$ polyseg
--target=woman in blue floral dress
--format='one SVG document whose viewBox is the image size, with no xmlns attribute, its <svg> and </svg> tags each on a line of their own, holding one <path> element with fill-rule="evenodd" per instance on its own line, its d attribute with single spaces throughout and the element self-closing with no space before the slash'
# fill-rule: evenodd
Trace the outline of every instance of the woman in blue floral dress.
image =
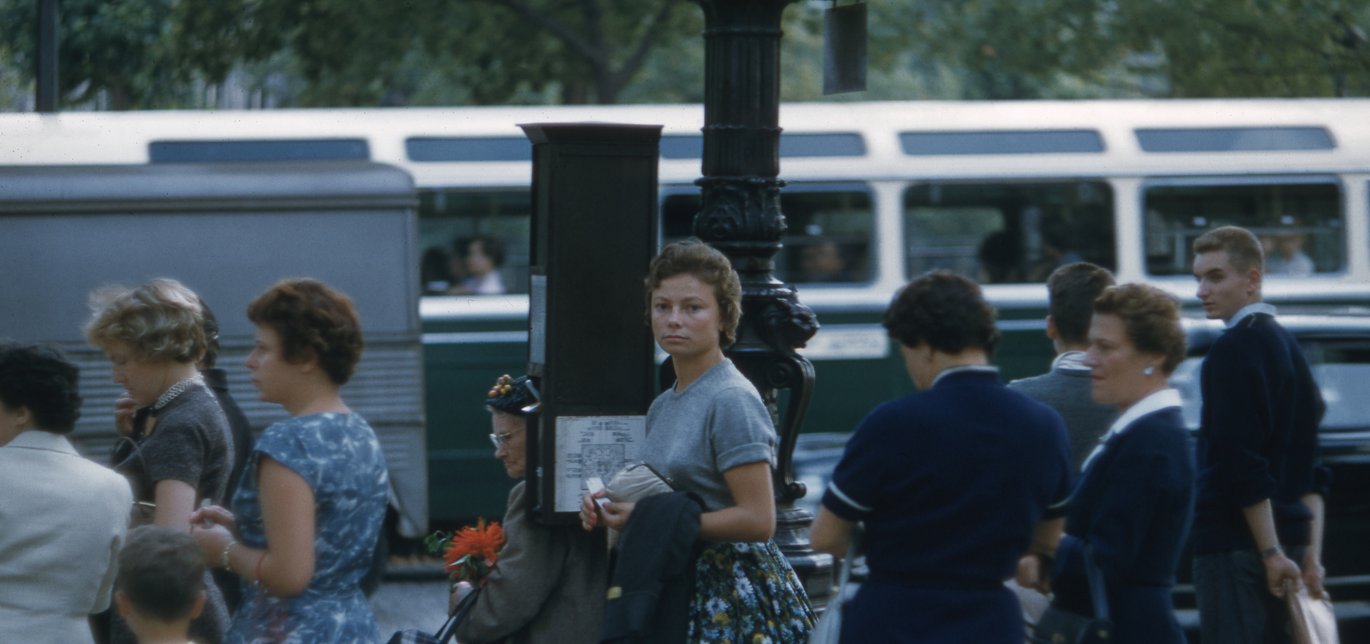
<svg viewBox="0 0 1370 644">
<path fill-rule="evenodd" d="M 723 353 L 723 347 L 734 342 L 742 308 L 739 278 L 724 255 L 697 240 L 669 244 L 651 264 L 646 282 L 649 294 L 649 318 L 656 341 L 671 357 L 677 382 L 652 403 L 646 419 L 645 462 L 703 501 L 698 537 L 706 543 L 694 566 L 694 593 L 689 607 L 688 642 L 778 643 L 805 641 L 814 621 L 806 593 L 773 539 L 776 516 L 771 474 L 777 437 L 772 421 L 756 389 Z M 599 511 L 588 495 L 582 503 L 581 520 L 587 530 L 599 523 L 623 531 L 634 508 L 633 502 L 610 502 Z"/>
<path fill-rule="evenodd" d="M 256 344 L 246 363 L 263 400 L 283 405 L 292 418 L 269 426 L 258 441 L 230 513 L 217 505 L 197 512 L 193 532 L 209 564 L 231 570 L 245 581 L 244 601 L 230 627 L 226 642 L 373 642 L 381 639 L 375 618 L 359 585 L 370 563 L 385 512 L 388 486 L 387 470 L 377 437 L 366 421 L 349 409 L 340 397 L 340 388 L 351 376 L 361 355 L 361 331 L 350 299 L 316 280 L 285 280 L 252 301 L 247 314 L 257 327 Z"/>
</svg>

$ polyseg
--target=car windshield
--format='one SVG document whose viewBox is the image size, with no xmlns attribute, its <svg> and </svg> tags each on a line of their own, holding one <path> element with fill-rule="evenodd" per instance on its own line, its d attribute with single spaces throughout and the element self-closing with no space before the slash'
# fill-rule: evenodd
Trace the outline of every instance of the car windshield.
<svg viewBox="0 0 1370 644">
<path fill-rule="evenodd" d="M 1322 432 L 1334 432 L 1366 429 L 1370 424 L 1370 340 L 1316 339 L 1303 339 L 1302 344 L 1327 408 L 1321 427 Z M 1201 401 L 1199 385 L 1199 373 L 1203 356 L 1187 358 L 1172 375 L 1171 384 L 1179 390 L 1183 401 L 1183 413 L 1186 424 L 1191 430 L 1199 428 Z"/>
</svg>

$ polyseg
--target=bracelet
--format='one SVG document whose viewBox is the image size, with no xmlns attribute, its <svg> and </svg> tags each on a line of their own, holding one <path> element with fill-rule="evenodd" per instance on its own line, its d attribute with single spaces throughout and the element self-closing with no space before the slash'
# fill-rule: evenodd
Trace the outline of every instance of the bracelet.
<svg viewBox="0 0 1370 644">
<path fill-rule="evenodd" d="M 1277 554 L 1281 554 L 1284 552 L 1278 544 L 1262 550 L 1260 552 L 1261 560 L 1267 559 Z"/>
<path fill-rule="evenodd" d="M 261 568 L 266 555 L 266 551 L 263 551 L 259 556 L 254 567 L 254 574 L 253 583 L 256 585 L 260 585 L 261 581 Z"/>
<path fill-rule="evenodd" d="M 222 568 L 231 572 L 230 563 L 230 552 L 233 546 L 239 543 L 231 538 L 222 551 L 220 562 Z"/>
</svg>

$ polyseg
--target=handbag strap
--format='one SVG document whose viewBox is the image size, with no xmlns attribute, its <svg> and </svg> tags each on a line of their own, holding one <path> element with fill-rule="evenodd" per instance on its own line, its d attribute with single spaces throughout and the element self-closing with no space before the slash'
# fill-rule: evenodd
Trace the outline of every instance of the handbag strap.
<svg viewBox="0 0 1370 644">
<path fill-rule="evenodd" d="M 471 590 L 457 605 L 447 620 L 437 633 L 435 639 L 440 644 L 445 644 L 453 638 L 457 628 L 473 607 L 482 589 L 478 587 Z"/>
<path fill-rule="evenodd" d="M 830 610 L 840 606 L 844 601 L 846 589 L 849 583 L 853 562 L 857 555 L 863 531 L 861 523 L 854 524 L 849 537 L 849 544 L 846 556 L 843 560 L 839 572 L 839 581 L 836 596 L 829 604 L 825 610 Z"/>
<path fill-rule="evenodd" d="M 1085 544 L 1083 552 L 1085 571 L 1090 591 L 1091 600 L 1096 618 L 1107 621 L 1110 619 L 1104 576 L 1101 569 L 1096 565 L 1093 548 L 1089 544 Z"/>
</svg>

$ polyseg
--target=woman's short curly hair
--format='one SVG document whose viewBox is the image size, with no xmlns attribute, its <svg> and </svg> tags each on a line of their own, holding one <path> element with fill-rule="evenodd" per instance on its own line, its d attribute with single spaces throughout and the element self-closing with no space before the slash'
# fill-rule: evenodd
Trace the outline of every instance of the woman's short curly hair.
<svg viewBox="0 0 1370 644">
<path fill-rule="evenodd" d="M 360 358 L 363 347 L 361 327 L 352 300 L 317 279 L 284 279 L 260 295 L 249 304 L 248 317 L 254 324 L 274 330 L 280 337 L 284 359 L 293 364 L 314 358 L 335 385 L 343 385 L 350 379 Z"/>
<path fill-rule="evenodd" d="M 720 346 L 727 347 L 734 343 L 741 315 L 741 289 L 739 277 L 726 256 L 698 239 L 694 238 L 668 244 L 652 261 L 644 281 L 646 293 L 646 315 L 650 324 L 652 293 L 665 279 L 688 273 L 703 283 L 712 287 L 718 304 L 721 327 Z"/>
<path fill-rule="evenodd" d="M 174 279 L 158 278 L 137 287 L 109 286 L 94 291 L 90 297 L 91 317 L 84 329 L 87 340 L 93 345 L 107 352 L 121 344 L 128 345 L 136 359 L 155 362 L 170 361 L 185 363 L 195 361 L 206 351 L 207 341 L 200 298 L 191 290 Z"/>
<path fill-rule="evenodd" d="M 27 408 L 34 418 L 35 428 L 57 434 L 66 434 L 72 432 L 80 415 L 81 397 L 79 393 L 79 369 L 52 347 L 5 342 L 0 344 L 0 401 L 9 409 Z"/>
<path fill-rule="evenodd" d="M 891 337 L 903 345 L 911 348 L 927 342 L 933 350 L 949 354 L 958 354 L 967 349 L 978 348 L 992 355 L 1000 335 L 995 325 L 996 311 L 984 298 L 980 287 L 969 278 L 947 271 L 939 270 L 926 273 L 914 279 L 897 293 L 885 314 L 883 324 Z"/>
<path fill-rule="evenodd" d="M 1115 315 L 1122 320 L 1129 340 L 1138 351 L 1163 356 L 1164 360 L 1161 367 L 1164 374 L 1169 375 L 1184 359 L 1187 347 L 1187 339 L 1180 323 L 1180 305 L 1172 295 L 1158 288 L 1144 284 L 1130 283 L 1107 288 L 1096 300 L 1093 309 L 1095 314 Z"/>
</svg>

